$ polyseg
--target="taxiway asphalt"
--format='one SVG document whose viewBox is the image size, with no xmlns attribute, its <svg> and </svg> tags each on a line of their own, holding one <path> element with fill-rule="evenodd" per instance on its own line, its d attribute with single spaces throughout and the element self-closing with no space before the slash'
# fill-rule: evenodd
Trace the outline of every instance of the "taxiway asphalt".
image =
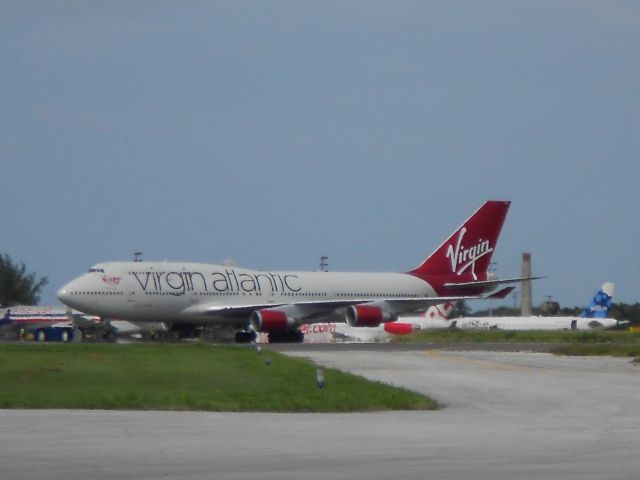
<svg viewBox="0 0 640 480">
<path fill-rule="evenodd" d="M 559 357 L 547 353 L 378 348 L 306 348 L 299 346 L 287 350 L 289 354 L 307 357 L 325 365 L 428 394 L 444 405 L 440 411 L 339 414 L 297 414 L 35 410 L 0 410 L 0 478 L 22 480 L 102 479 L 209 478 L 232 479 L 468 479 L 638 479 L 640 442 L 640 368 L 627 359 L 604 357 Z"/>
</svg>

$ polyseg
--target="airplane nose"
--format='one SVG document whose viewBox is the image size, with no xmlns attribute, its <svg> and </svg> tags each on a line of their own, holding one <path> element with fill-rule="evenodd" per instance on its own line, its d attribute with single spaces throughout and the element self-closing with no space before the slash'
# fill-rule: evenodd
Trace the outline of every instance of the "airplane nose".
<svg viewBox="0 0 640 480">
<path fill-rule="evenodd" d="M 66 304 L 70 297 L 69 289 L 68 288 L 68 284 L 64 286 L 59 290 L 58 291 L 56 295 L 59 300 L 63 303 Z"/>
<path fill-rule="evenodd" d="M 56 295 L 59 301 L 68 306 L 73 307 L 72 303 L 77 300 L 77 296 L 72 294 L 72 292 L 77 291 L 79 286 L 78 283 L 78 279 L 74 279 L 61 287 L 58 291 Z"/>
</svg>

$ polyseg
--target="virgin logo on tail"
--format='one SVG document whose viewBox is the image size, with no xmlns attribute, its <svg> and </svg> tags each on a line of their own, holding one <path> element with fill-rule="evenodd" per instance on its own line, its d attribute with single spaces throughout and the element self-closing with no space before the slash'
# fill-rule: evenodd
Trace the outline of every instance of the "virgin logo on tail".
<svg viewBox="0 0 640 480">
<path fill-rule="evenodd" d="M 459 232 L 455 247 L 451 244 L 447 246 L 446 256 L 450 261 L 451 267 L 451 271 L 460 275 L 470 268 L 474 279 L 477 280 L 475 269 L 476 262 L 483 257 L 491 254 L 494 250 L 490 245 L 489 240 L 484 240 L 480 239 L 477 244 L 469 248 L 465 248 L 463 244 L 463 239 L 467 231 L 467 227 L 462 227 Z"/>
<path fill-rule="evenodd" d="M 490 260 L 496 246 L 502 226 L 511 202 L 501 201 L 487 201 L 443 242 L 440 246 L 415 269 L 409 272 L 419 277 L 431 279 L 431 285 L 435 280 L 432 276 L 456 276 L 466 280 L 476 281 L 483 279 L 487 272 Z"/>
</svg>

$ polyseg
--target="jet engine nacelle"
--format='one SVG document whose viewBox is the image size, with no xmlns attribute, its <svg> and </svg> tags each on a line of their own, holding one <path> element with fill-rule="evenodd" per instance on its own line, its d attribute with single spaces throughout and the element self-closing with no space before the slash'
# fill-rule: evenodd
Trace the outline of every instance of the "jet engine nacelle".
<svg viewBox="0 0 640 480">
<path fill-rule="evenodd" d="M 254 330 L 258 332 L 281 332 L 296 329 L 297 323 L 295 319 L 286 315 L 286 313 L 281 311 L 275 310 L 264 309 L 262 310 L 254 311 L 251 315 L 251 323 Z"/>
<path fill-rule="evenodd" d="M 362 305 L 357 305 L 347 308 L 347 323 L 353 327 L 376 327 L 383 323 L 389 322 L 395 320 L 397 317 L 393 314 L 384 310 L 381 308 L 376 306 Z"/>
<path fill-rule="evenodd" d="M 390 322 L 385 324 L 384 327 L 385 332 L 390 334 L 397 335 L 406 335 L 412 333 L 414 329 L 413 324 L 409 323 L 402 323 L 397 321 L 395 322 Z"/>
</svg>

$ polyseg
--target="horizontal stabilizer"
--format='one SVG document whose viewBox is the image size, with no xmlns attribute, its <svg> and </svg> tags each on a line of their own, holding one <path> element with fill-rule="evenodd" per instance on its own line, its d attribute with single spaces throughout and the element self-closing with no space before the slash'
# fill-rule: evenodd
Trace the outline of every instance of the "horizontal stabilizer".
<svg viewBox="0 0 640 480">
<path fill-rule="evenodd" d="M 477 281 L 458 283 L 445 283 L 444 287 L 451 289 L 473 287 L 487 287 L 496 286 L 502 284 L 506 284 L 541 279 L 547 277 L 537 276 L 535 277 L 521 277 L 505 279 L 497 279 L 493 280 Z"/>
</svg>

